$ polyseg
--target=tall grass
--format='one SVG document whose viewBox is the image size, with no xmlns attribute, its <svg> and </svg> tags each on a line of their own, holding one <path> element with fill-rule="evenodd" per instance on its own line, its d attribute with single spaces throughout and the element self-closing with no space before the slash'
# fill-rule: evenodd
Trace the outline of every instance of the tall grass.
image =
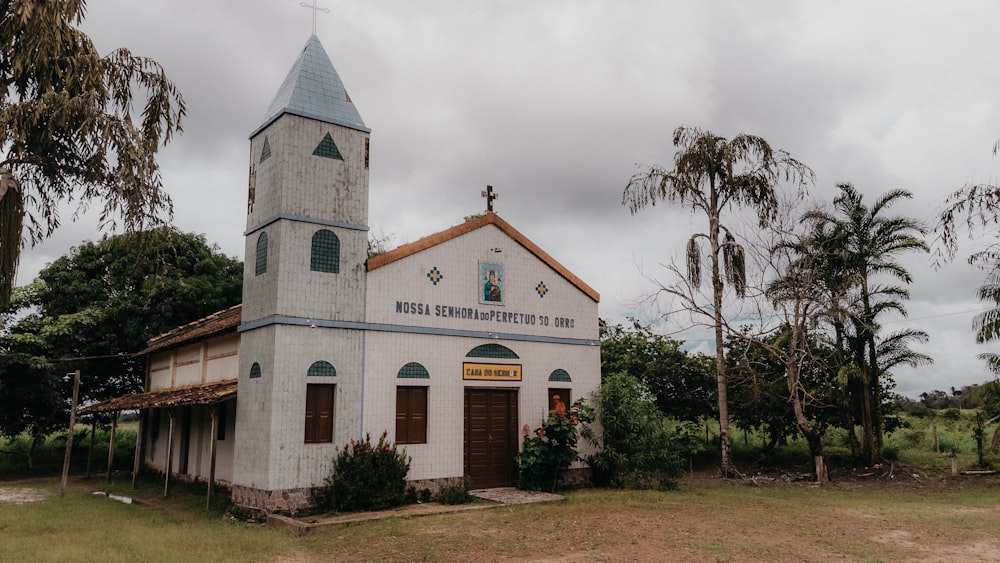
<svg viewBox="0 0 1000 563">
<path fill-rule="evenodd" d="M 31 447 L 31 436 L 26 433 L 10 438 L 0 438 L 0 476 L 21 476 L 50 474 L 61 472 L 64 460 L 67 434 L 63 431 L 46 436 L 35 448 L 32 454 L 32 468 L 28 467 L 27 457 Z M 75 473 L 85 471 L 89 456 L 91 464 L 91 471 L 97 473 L 106 472 L 110 434 L 110 427 L 98 427 L 91 440 L 92 425 L 78 424 L 75 429 L 73 447 L 71 455 L 71 470 Z M 113 463 L 114 469 L 131 471 L 133 466 L 137 427 L 136 422 L 126 422 L 118 425 L 115 436 L 115 454 Z"/>
<path fill-rule="evenodd" d="M 972 468 L 978 463 L 976 442 L 974 437 L 975 411 L 959 411 L 952 409 L 946 411 L 932 411 L 925 417 L 901 415 L 901 426 L 884 436 L 885 454 L 888 461 L 924 469 L 946 469 L 951 467 L 951 451 L 955 451 L 960 468 Z M 733 457 L 741 469 L 752 470 L 774 467 L 811 469 L 812 463 L 806 441 L 799 437 L 792 437 L 772 450 L 764 451 L 768 437 L 754 429 L 745 429 L 734 426 L 731 430 Z M 854 464 L 850 454 L 847 430 L 831 426 L 824 436 L 823 445 L 828 465 L 835 469 L 852 469 Z M 718 463 L 719 438 L 718 421 L 710 420 L 702 423 L 700 438 L 706 447 L 694 460 L 696 465 L 705 466 Z M 987 447 L 996 425 L 985 429 Z M 987 451 L 986 460 L 988 464 L 996 454 Z M 937 437 L 937 449 L 934 440 L 935 426 Z"/>
</svg>

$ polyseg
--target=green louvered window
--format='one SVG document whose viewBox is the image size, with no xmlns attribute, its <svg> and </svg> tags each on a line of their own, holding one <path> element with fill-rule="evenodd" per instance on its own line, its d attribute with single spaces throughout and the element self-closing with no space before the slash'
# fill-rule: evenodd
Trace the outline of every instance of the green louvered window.
<svg viewBox="0 0 1000 563">
<path fill-rule="evenodd" d="M 331 273 L 339 273 L 340 245 L 340 241 L 336 234 L 329 230 L 323 229 L 318 231 L 313 235 L 312 240 L 310 267 L 312 271 Z"/>
<path fill-rule="evenodd" d="M 267 267 L 268 236 L 266 232 L 262 232 L 259 236 L 256 244 L 255 267 L 255 275 L 261 275 L 267 272 Z"/>
<path fill-rule="evenodd" d="M 336 370 L 334 366 L 328 362 L 320 360 L 313 363 L 309 368 L 307 372 L 307 376 L 336 376 Z"/>
<path fill-rule="evenodd" d="M 555 369 L 550 375 L 548 380 L 555 382 L 555 381 L 562 382 L 570 382 L 572 381 L 568 372 L 562 369 Z"/>
<path fill-rule="evenodd" d="M 429 379 L 430 377 L 428 372 L 424 366 L 416 362 L 410 362 L 401 367 L 397 374 L 397 378 L 422 379 Z"/>
<path fill-rule="evenodd" d="M 469 351 L 466 356 L 470 358 L 488 358 L 511 359 L 518 359 L 519 357 L 513 350 L 501 345 L 492 343 L 478 346 Z"/>
<path fill-rule="evenodd" d="M 259 378 L 262 376 L 261 369 L 259 363 L 255 362 L 251 366 L 249 376 L 249 378 Z"/>
<path fill-rule="evenodd" d="M 331 135 L 328 132 L 314 150 L 312 154 L 316 156 L 339 160 L 343 160 L 342 156 L 333 140 Z"/>
</svg>

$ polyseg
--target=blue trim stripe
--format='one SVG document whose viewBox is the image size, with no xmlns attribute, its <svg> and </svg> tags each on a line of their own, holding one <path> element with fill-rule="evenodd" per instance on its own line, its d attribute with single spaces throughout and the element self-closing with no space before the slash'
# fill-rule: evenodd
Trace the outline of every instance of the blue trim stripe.
<svg viewBox="0 0 1000 563">
<path fill-rule="evenodd" d="M 307 326 L 314 327 L 348 329 L 371 331 L 463 337 L 482 339 L 491 339 L 590 346 L 600 346 L 600 340 L 582 339 L 481 331 L 477 331 L 389 324 L 315 319 L 310 319 L 280 315 L 274 315 L 242 324 L 238 328 L 238 333 L 274 325 Z"/>
<path fill-rule="evenodd" d="M 362 225 L 309 217 L 293 214 L 281 213 L 268 218 L 261 223 L 251 228 L 244 232 L 245 237 L 272 224 L 282 219 L 292 221 L 318 225 L 343 228 L 347 229 L 363 231 L 370 231 L 369 227 Z"/>
</svg>

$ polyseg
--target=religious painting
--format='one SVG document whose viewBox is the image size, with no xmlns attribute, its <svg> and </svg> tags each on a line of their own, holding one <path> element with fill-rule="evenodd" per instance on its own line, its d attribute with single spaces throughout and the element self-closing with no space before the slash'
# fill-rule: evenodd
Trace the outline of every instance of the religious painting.
<svg viewBox="0 0 1000 563">
<path fill-rule="evenodd" d="M 496 263 L 480 262 L 479 265 L 480 303 L 504 304 L 504 265 Z"/>
</svg>

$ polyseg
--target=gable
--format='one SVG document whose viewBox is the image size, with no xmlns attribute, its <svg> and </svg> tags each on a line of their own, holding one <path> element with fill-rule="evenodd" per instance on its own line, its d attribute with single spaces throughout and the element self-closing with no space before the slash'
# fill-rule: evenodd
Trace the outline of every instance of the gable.
<svg viewBox="0 0 1000 563">
<path fill-rule="evenodd" d="M 599 293 L 580 279 L 525 236 L 493 212 L 487 212 L 482 216 L 408 244 L 370 258 L 367 263 L 368 272 L 375 270 L 402 259 L 427 250 L 482 228 L 493 225 L 505 234 L 514 242 L 545 264 L 595 302 L 600 302 Z"/>
</svg>

